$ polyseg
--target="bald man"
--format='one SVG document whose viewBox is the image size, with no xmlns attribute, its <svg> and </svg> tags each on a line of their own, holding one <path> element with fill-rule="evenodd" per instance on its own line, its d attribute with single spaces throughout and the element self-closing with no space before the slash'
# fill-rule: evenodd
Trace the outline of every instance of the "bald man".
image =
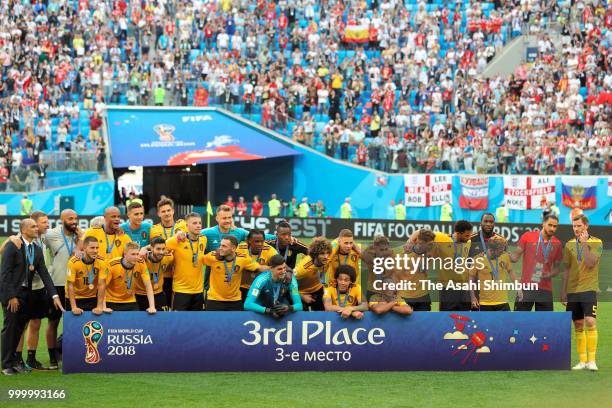
<svg viewBox="0 0 612 408">
<path fill-rule="evenodd" d="M 66 209 L 61 212 L 60 217 L 61 223 L 41 237 L 48 250 L 48 256 L 47 260 L 50 265 L 49 271 L 56 290 L 65 308 L 66 302 L 65 289 L 67 277 L 68 260 L 74 255 L 78 256 L 81 252 L 83 231 L 78 228 L 78 215 L 73 209 Z M 52 307 L 48 316 L 49 322 L 47 327 L 46 336 L 50 361 L 49 369 L 58 369 L 57 334 L 58 326 L 63 313 Z"/>
<path fill-rule="evenodd" d="M 37 274 L 41 279 L 47 292 L 52 299 L 54 307 L 63 311 L 63 307 L 52 280 L 46 267 L 42 248 L 34 243 L 39 237 L 37 222 L 29 218 L 21 221 L 20 228 L 22 244 L 20 249 L 11 241 L 6 245 L 2 254 L 0 274 L 0 302 L 2 306 L 4 318 L 1 339 L 2 375 L 13 375 L 23 372 L 17 367 L 16 352 L 18 343 L 29 317 L 28 312 L 30 308 L 28 304 L 32 291 L 32 280 Z"/>
<path fill-rule="evenodd" d="M 99 243 L 99 255 L 108 261 L 114 258 L 122 257 L 125 243 L 130 242 L 131 238 L 128 234 L 124 234 L 120 229 L 121 222 L 119 209 L 116 207 L 107 207 L 104 212 L 104 225 L 91 227 L 84 234 L 83 239 L 88 236 L 95 237 Z"/>
</svg>

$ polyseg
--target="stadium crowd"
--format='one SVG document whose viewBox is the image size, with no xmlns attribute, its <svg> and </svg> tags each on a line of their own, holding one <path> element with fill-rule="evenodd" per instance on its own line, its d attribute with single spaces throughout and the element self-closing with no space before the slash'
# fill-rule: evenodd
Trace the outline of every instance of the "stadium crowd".
<svg viewBox="0 0 612 408">
<path fill-rule="evenodd" d="M 487 3 L 448 0 L 418 1 L 298 1 L 232 0 L 210 1 L 41 0 L 29 2 L 5 1 L 0 4 L 0 61 L 3 79 L 0 90 L 0 189 L 12 178 L 17 186 L 26 185 L 23 167 L 30 164 L 38 175 L 45 174 L 39 163 L 43 150 L 90 151 L 103 158 L 105 144 L 100 135 L 105 104 L 224 106 L 332 156 L 381 170 L 396 172 L 475 171 L 480 173 L 573 174 L 601 174 L 610 171 L 610 43 L 612 15 L 608 0 L 560 1 L 521 0 Z M 498 51 L 514 36 L 524 33 L 539 36 L 537 59 L 511 77 L 483 79 L 479 76 Z M 558 39 L 549 34 L 552 25 L 562 28 Z"/>
<path fill-rule="evenodd" d="M 163 197 L 157 204 L 158 224 L 145 223 L 143 203 L 133 200 L 128 207 L 127 222 L 121 223 L 119 208 L 111 207 L 92 220 L 88 229 L 81 231 L 77 213 L 67 208 L 61 214 L 59 224 L 50 230 L 48 215 L 36 210 L 22 219 L 19 234 L 12 236 L 1 246 L 0 293 L 4 319 L 2 333 L 2 374 L 12 375 L 33 369 L 47 369 L 35 358 L 42 318 L 49 319 L 46 336 L 51 369 L 58 369 L 58 326 L 64 309 L 77 316 L 89 311 L 96 314 L 139 310 L 153 315 L 159 311 L 252 311 L 279 319 L 288 314 L 305 310 L 335 312 L 346 318 L 361 319 L 367 310 L 377 314 L 396 313 L 404 316 L 432 310 L 432 283 L 443 285 L 437 288 L 440 311 L 510 311 L 510 296 L 516 291 L 514 311 L 553 311 L 553 277 L 562 275 L 560 299 L 572 313 L 580 361 L 575 369 L 597 370 L 595 359 L 597 340 L 596 316 L 599 267 L 604 243 L 588 233 L 589 221 L 585 215 L 577 215 L 572 222 L 575 237 L 564 245 L 555 235 L 559 220 L 553 213 L 544 217 L 541 230 L 529 231 L 521 236 L 516 249 L 509 250 L 507 240 L 494 232 L 495 222 L 494 214 L 484 213 L 476 232 L 470 221 L 458 220 L 450 234 L 418 228 L 397 252 L 385 236 L 376 236 L 363 250 L 349 229 L 342 229 L 333 240 L 316 236 L 307 246 L 293 236 L 291 223 L 279 221 L 271 235 L 255 228 L 249 231 L 234 226 L 235 208 L 225 204 L 217 207 L 214 226 L 203 229 L 201 214 L 189 212 L 184 219 L 176 219 L 173 200 Z M 520 261 L 522 271 L 516 275 L 514 264 Z M 22 356 L 24 346 L 28 349 L 26 365 Z M 22 338 L 26 325 L 29 333 Z"/>
</svg>

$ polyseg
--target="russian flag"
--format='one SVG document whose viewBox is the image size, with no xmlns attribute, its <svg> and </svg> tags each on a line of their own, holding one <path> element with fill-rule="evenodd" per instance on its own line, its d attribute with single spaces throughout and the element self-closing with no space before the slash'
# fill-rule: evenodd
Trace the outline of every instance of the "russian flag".
<svg viewBox="0 0 612 408">
<path fill-rule="evenodd" d="M 591 177 L 562 177 L 562 202 L 564 206 L 571 208 L 592 209 L 596 208 L 596 194 L 597 178 Z"/>
</svg>

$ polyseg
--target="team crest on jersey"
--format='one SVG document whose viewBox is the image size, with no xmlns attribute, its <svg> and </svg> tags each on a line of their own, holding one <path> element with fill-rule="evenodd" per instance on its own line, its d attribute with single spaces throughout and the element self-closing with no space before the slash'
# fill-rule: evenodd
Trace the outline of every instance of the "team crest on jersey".
<svg viewBox="0 0 612 408">
<path fill-rule="evenodd" d="M 121 245 L 121 240 L 117 239 L 115 241 L 115 247 L 119 248 Z"/>
<path fill-rule="evenodd" d="M 133 275 L 133 277 L 138 278 L 140 276 L 140 272 L 134 272 Z"/>
<path fill-rule="evenodd" d="M 146 239 L 147 238 L 147 234 L 146 231 L 144 231 L 141 233 L 142 239 Z"/>
<path fill-rule="evenodd" d="M 233 272 L 236 273 L 240 268 L 240 266 L 239 265 L 235 265 L 233 268 Z"/>
<path fill-rule="evenodd" d="M 356 262 L 356 255 L 352 254 L 354 255 L 351 255 L 351 260 L 352 262 Z"/>
<path fill-rule="evenodd" d="M 200 251 L 204 251 L 204 244 L 202 243 L 199 244 Z"/>
</svg>

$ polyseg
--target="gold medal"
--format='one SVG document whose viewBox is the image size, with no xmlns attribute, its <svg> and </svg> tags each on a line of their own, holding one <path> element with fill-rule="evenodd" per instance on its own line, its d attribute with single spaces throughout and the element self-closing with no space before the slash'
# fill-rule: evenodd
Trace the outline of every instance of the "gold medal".
<svg viewBox="0 0 612 408">
<path fill-rule="evenodd" d="M 34 265 L 29 265 L 28 269 L 30 270 L 28 271 L 34 271 L 35 269 Z"/>
<path fill-rule="evenodd" d="M 94 289 L 94 285 L 93 284 L 89 284 L 88 287 L 90 289 Z"/>
</svg>

